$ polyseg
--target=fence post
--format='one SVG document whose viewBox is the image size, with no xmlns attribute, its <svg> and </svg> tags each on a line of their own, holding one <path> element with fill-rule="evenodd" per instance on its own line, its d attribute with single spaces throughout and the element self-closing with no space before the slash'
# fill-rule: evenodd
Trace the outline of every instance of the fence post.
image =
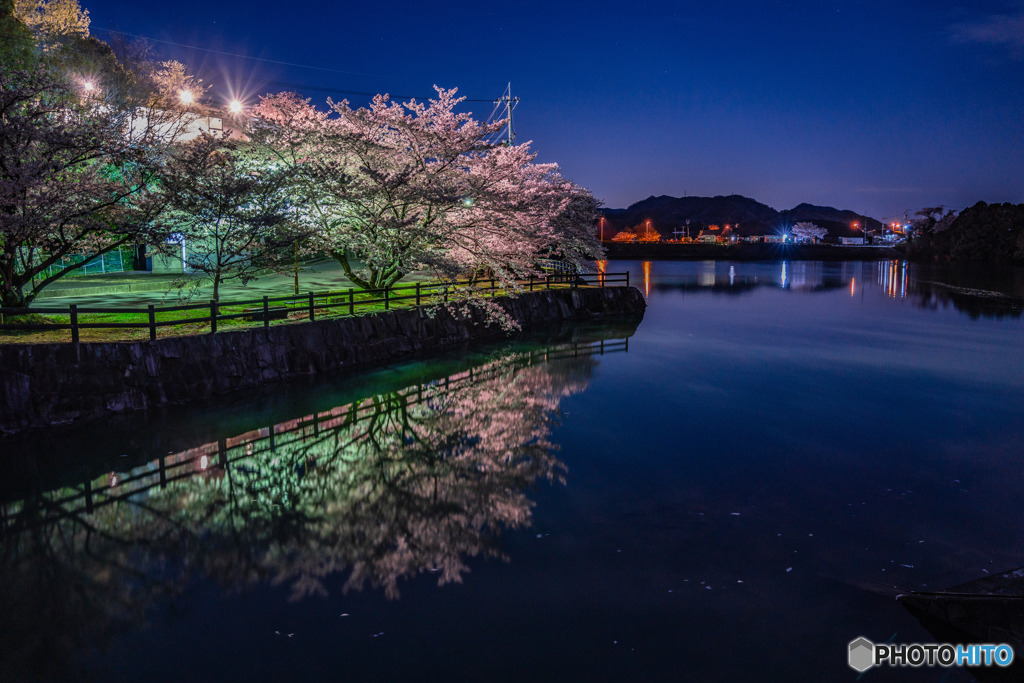
<svg viewBox="0 0 1024 683">
<path fill-rule="evenodd" d="M 311 290 L 308 294 L 308 314 L 310 322 L 315 320 L 314 298 L 314 294 Z"/>
<path fill-rule="evenodd" d="M 217 331 L 218 305 L 216 299 L 210 299 L 210 313 L 211 329 L 210 333 L 214 335 Z"/>
<path fill-rule="evenodd" d="M 269 327 L 270 322 L 269 301 L 269 297 L 265 295 L 263 298 L 263 315 L 264 325 L 265 329 Z"/>
<path fill-rule="evenodd" d="M 533 291 L 534 276 L 530 274 L 529 279 L 529 291 Z"/>
<path fill-rule="evenodd" d="M 349 288 L 348 292 L 349 304 L 349 315 L 354 317 L 354 296 L 353 289 Z"/>
<path fill-rule="evenodd" d="M 78 344 L 79 342 L 78 313 L 76 304 L 71 304 L 69 308 L 70 310 L 71 333 L 72 339 L 72 343 Z"/>
<path fill-rule="evenodd" d="M 626 273 L 626 287 L 628 288 L 630 285 L 630 274 L 628 270 Z"/>
<path fill-rule="evenodd" d="M 155 341 L 157 334 L 155 310 L 155 306 L 152 304 L 148 304 L 148 314 L 150 337 L 150 341 Z"/>
<path fill-rule="evenodd" d="M 545 275 L 546 289 L 550 289 L 551 281 L 551 277 L 550 273 Z"/>
<path fill-rule="evenodd" d="M 490 280 L 490 289 L 492 293 L 492 297 L 496 295 L 494 293 L 496 288 L 495 285 L 495 279 L 493 276 Z"/>
<path fill-rule="evenodd" d="M 418 308 L 421 304 L 421 286 L 418 281 L 415 285 L 415 303 Z"/>
<path fill-rule="evenodd" d="M 386 285 L 384 291 L 384 306 L 385 310 L 389 310 L 389 289 Z"/>
</svg>

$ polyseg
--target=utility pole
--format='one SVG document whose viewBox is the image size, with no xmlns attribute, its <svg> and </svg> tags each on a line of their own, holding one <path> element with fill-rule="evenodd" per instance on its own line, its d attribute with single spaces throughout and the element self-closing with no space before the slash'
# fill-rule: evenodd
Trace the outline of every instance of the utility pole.
<svg viewBox="0 0 1024 683">
<path fill-rule="evenodd" d="M 515 134 L 514 130 L 512 112 L 519 101 L 519 97 L 512 97 L 511 92 L 511 84 L 509 81 L 506 90 L 496 103 L 504 103 L 507 122 L 507 138 L 506 142 L 510 146 L 514 145 Z"/>
</svg>

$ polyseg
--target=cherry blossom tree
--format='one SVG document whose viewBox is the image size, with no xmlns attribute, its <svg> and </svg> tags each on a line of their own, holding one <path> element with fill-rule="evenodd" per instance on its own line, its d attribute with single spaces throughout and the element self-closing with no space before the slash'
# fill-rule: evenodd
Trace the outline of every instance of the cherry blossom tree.
<svg viewBox="0 0 1024 683">
<path fill-rule="evenodd" d="M 266 98 L 254 113 L 264 123 L 253 132 L 254 142 L 272 148 L 280 161 L 298 167 L 299 188 L 293 193 L 303 201 L 303 215 L 318 245 L 338 261 L 351 281 L 364 288 L 389 287 L 413 269 L 428 268 L 445 278 L 484 269 L 510 287 L 513 276 L 533 272 L 535 259 L 545 251 L 557 251 L 573 262 L 601 255 L 601 248 L 589 231 L 597 206 L 590 194 L 561 177 L 554 164 L 537 164 L 528 146 L 487 145 L 484 138 L 502 127 L 503 121 L 485 125 L 454 109 L 462 101 L 453 90 L 437 89 L 437 99 L 394 103 L 386 96 L 377 96 L 368 108 L 352 109 L 346 101 L 331 103 L 332 116 L 319 112 L 307 102 L 289 94 Z"/>
<path fill-rule="evenodd" d="M 86 97 L 69 79 L 39 67 L 31 72 L 0 70 L 0 301 L 6 306 L 27 306 L 43 287 L 89 262 L 83 262 L 49 275 L 47 269 L 68 255 L 86 253 L 95 258 L 152 231 L 151 220 L 161 208 L 150 190 L 166 150 L 178 128 L 169 121 L 182 122 L 176 113 L 153 114 L 141 119 L 133 101 L 96 101 Z"/>
<path fill-rule="evenodd" d="M 826 236 L 828 233 L 827 229 L 820 227 L 813 223 L 804 221 L 796 223 L 791 229 L 791 234 L 796 238 L 802 241 L 808 240 L 814 242 Z"/>
</svg>

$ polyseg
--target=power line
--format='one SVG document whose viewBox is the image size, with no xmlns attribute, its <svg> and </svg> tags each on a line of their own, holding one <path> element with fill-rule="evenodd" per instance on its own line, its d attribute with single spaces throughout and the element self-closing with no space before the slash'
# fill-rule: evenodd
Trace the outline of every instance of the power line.
<svg viewBox="0 0 1024 683">
<path fill-rule="evenodd" d="M 92 26 L 97 30 L 159 43 L 226 56 L 298 68 L 310 69 L 343 74 L 377 77 L 377 75 L 269 59 L 186 44 L 178 42 L 152 38 L 147 36 L 96 26 Z M 268 84 L 314 91 L 372 97 L 381 93 L 373 92 L 352 90 L 343 88 L 327 87 L 276 80 L 263 81 Z M 422 96 L 399 94 L 394 94 L 390 97 L 397 99 L 408 99 L 429 100 L 432 96 Z M 498 102 L 494 99 L 480 99 L 466 98 L 466 102 Z"/>
<path fill-rule="evenodd" d="M 221 55 L 293 67 L 319 70 L 338 73 L 376 77 L 378 75 L 302 64 L 256 57 L 186 44 L 173 41 L 159 39 L 112 29 L 94 26 L 93 28 L 110 33 L 141 39 L 157 43 L 162 43 L 193 50 L 197 50 Z"/>
<path fill-rule="evenodd" d="M 264 83 L 269 86 L 277 86 L 329 93 L 348 95 L 354 95 L 372 97 L 383 93 L 366 91 L 359 91 L 341 88 L 329 87 L 278 80 L 265 80 Z M 394 94 L 388 93 L 389 97 L 393 99 L 415 99 L 425 101 L 437 95 L 423 96 L 401 94 Z M 470 102 L 486 102 L 491 103 L 500 101 L 493 99 L 475 99 L 467 98 L 463 101 Z"/>
</svg>

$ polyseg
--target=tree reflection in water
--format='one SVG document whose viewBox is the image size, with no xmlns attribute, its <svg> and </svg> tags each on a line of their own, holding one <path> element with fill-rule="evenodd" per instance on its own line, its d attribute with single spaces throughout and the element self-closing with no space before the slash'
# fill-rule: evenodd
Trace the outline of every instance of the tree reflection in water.
<svg viewBox="0 0 1024 683">
<path fill-rule="evenodd" d="M 3 506 L 3 542 L 0 556 L 1 664 L 16 676 L 59 677 L 86 646 L 102 643 L 119 630 L 141 621 L 147 608 L 162 597 L 178 593 L 195 576 L 211 576 L 230 591 L 258 582 L 290 585 L 292 599 L 326 592 L 325 577 L 347 571 L 344 589 L 381 588 L 388 598 L 398 598 L 400 579 L 436 572 L 439 585 L 463 580 L 470 557 L 502 557 L 495 542 L 502 531 L 530 525 L 532 504 L 525 490 L 538 480 L 564 481 L 565 467 L 554 455 L 549 430 L 562 398 L 584 389 L 595 365 L 596 344 L 544 350 L 541 361 L 560 354 L 561 360 L 537 363 L 537 354 L 511 353 L 440 381 L 375 395 L 350 404 L 161 458 L 140 468 Z"/>
</svg>

